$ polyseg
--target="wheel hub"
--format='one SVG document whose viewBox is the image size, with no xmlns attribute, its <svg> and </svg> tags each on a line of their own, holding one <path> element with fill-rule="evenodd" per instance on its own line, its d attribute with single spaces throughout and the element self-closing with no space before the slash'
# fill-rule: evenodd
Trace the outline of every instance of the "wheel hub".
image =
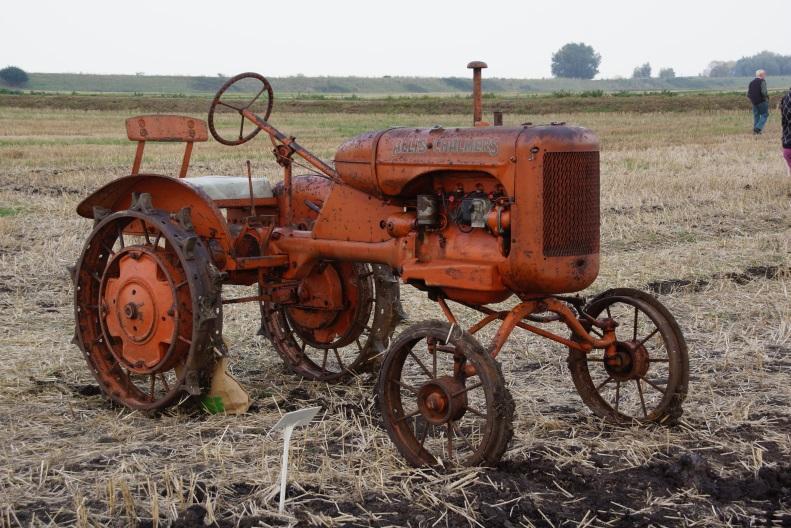
<svg viewBox="0 0 791 528">
<path fill-rule="evenodd" d="M 649 357 L 648 352 L 644 345 L 637 341 L 617 341 L 614 354 L 609 355 L 605 352 L 604 361 L 604 365 L 609 375 L 617 380 L 622 381 L 641 378 L 647 373 L 649 365 Z"/>
<path fill-rule="evenodd" d="M 467 395 L 464 382 L 452 376 L 445 376 L 425 382 L 420 388 L 417 397 L 419 410 L 427 422 L 437 425 L 458 420 L 464 415 L 467 407 Z"/>
<path fill-rule="evenodd" d="M 120 345 L 110 347 L 118 360 L 135 373 L 155 372 L 167 359 L 174 343 L 178 324 L 176 309 L 173 268 L 153 250 L 137 247 L 120 251 L 109 264 L 103 280 L 102 308 L 105 336 L 109 343 Z"/>
<path fill-rule="evenodd" d="M 303 280 L 299 287 L 298 292 L 300 300 L 298 305 L 287 309 L 292 322 L 303 330 L 309 332 L 326 328 L 332 324 L 343 307 L 342 289 L 341 280 L 335 268 L 330 265 L 325 265 L 320 269 L 315 271 Z"/>
</svg>

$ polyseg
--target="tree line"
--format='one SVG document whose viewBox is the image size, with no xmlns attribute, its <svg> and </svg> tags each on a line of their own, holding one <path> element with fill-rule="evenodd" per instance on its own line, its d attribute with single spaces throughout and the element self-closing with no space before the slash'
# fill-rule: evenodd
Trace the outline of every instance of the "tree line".
<svg viewBox="0 0 791 528">
<path fill-rule="evenodd" d="M 751 56 L 746 56 L 734 61 L 712 61 L 701 75 L 709 77 L 752 77 L 758 69 L 763 69 L 770 75 L 791 75 L 791 55 L 783 55 L 768 51 L 763 51 Z M 593 79 L 599 72 L 598 68 L 601 62 L 601 55 L 595 51 L 593 47 L 584 43 L 567 43 L 552 55 L 551 69 L 553 76 L 563 78 Z M 652 78 L 652 68 L 649 61 L 634 68 L 631 78 L 638 79 Z M 676 77 L 674 68 L 661 68 L 658 73 L 659 79 L 667 79 Z"/>
</svg>

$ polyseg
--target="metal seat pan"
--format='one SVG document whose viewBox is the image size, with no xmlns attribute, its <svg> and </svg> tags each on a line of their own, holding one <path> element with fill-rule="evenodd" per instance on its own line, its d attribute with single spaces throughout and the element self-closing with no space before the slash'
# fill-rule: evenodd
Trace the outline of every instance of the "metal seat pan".
<svg viewBox="0 0 791 528">
<path fill-rule="evenodd" d="M 244 199 L 250 197 L 250 192 L 248 178 L 239 176 L 229 176 L 214 175 L 210 176 L 191 177 L 182 180 L 192 186 L 200 189 L 205 193 L 213 200 L 221 200 Z M 269 198 L 273 197 L 271 184 L 268 180 L 261 178 L 253 178 L 252 182 L 254 198 Z"/>
</svg>

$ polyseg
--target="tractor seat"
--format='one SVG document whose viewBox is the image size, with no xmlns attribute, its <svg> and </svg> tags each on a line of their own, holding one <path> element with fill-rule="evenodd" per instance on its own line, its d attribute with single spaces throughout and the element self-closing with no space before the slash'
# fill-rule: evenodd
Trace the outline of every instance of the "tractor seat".
<svg viewBox="0 0 791 528">
<path fill-rule="evenodd" d="M 225 200 L 250 199 L 250 192 L 248 178 L 241 176 L 227 176 L 213 175 L 211 176 L 205 176 L 185 178 L 183 181 L 188 184 L 203 191 L 213 200 Z M 273 198 L 271 183 L 266 179 L 260 178 L 252 178 L 252 185 L 254 198 Z"/>
</svg>

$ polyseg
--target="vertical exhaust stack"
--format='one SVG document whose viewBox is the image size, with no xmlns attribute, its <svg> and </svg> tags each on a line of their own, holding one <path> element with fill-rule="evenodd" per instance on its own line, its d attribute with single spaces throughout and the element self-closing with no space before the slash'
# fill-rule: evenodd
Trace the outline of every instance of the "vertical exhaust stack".
<svg viewBox="0 0 791 528">
<path fill-rule="evenodd" d="M 482 121 L 482 101 L 481 78 L 481 70 L 488 67 L 486 63 L 481 61 L 472 61 L 466 66 L 470 69 L 473 69 L 473 126 L 480 126 L 485 124 Z"/>
</svg>

